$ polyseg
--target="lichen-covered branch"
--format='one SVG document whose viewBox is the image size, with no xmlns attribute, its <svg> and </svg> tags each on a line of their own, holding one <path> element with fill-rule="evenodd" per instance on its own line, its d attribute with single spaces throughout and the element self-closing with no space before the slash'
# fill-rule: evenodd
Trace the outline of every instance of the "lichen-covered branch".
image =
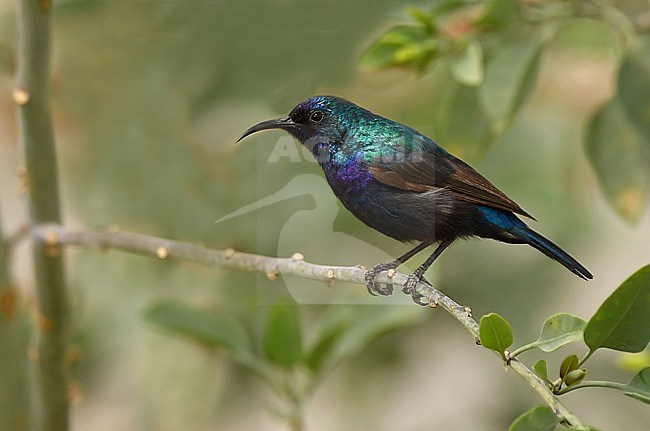
<svg viewBox="0 0 650 431">
<path fill-rule="evenodd" d="M 57 166 L 52 123 L 49 106 L 49 76 L 51 0 L 17 0 L 17 17 L 18 43 L 17 59 L 18 65 L 16 86 L 12 94 L 18 110 L 19 136 L 24 155 L 24 167 L 20 172 L 28 200 L 31 226 L 41 223 L 59 223 L 60 217 Z M 31 357 L 34 362 L 34 389 L 32 422 L 34 429 L 52 431 L 67 431 L 69 426 L 68 413 L 67 381 L 65 359 L 68 340 L 66 300 L 62 256 L 44 249 L 38 243 L 34 243 L 33 251 L 37 304 Z"/>
<path fill-rule="evenodd" d="M 221 250 L 211 249 L 201 245 L 171 240 L 140 234 L 116 230 L 106 231 L 74 230 L 57 224 L 35 226 L 32 231 L 34 239 L 41 242 L 44 248 L 55 249 L 65 246 L 81 246 L 103 250 L 112 249 L 155 257 L 161 259 L 180 259 L 207 265 L 243 271 L 251 271 L 263 273 L 270 279 L 274 279 L 279 275 L 301 277 L 331 283 L 338 281 L 349 282 L 364 285 L 365 268 L 357 267 L 329 266 L 305 262 L 301 254 L 297 253 L 289 258 L 276 258 L 240 252 L 231 249 Z M 551 391 L 541 379 L 519 360 L 513 358 L 508 364 L 510 368 L 527 381 L 559 418 L 574 429 L 583 430 L 587 428 Z M 417 291 L 429 300 L 430 306 L 443 308 L 464 326 L 477 341 L 479 324 L 472 318 L 470 309 L 462 306 L 430 285 L 418 283 Z M 395 273 L 390 279 L 385 271 L 378 276 L 378 281 L 402 286 L 406 281 L 407 275 Z"/>
</svg>

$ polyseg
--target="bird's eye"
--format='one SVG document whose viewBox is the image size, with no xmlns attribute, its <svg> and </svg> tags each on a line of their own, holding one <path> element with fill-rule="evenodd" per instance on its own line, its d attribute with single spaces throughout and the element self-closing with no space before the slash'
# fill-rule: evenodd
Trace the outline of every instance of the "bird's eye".
<svg viewBox="0 0 650 431">
<path fill-rule="evenodd" d="M 323 112 L 321 111 L 313 111 L 310 116 L 310 120 L 315 123 L 319 123 L 323 120 L 324 116 Z"/>
</svg>

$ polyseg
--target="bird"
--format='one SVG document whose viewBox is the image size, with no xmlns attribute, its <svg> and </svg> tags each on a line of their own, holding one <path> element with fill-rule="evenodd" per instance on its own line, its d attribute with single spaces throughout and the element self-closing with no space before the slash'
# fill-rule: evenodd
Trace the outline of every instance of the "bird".
<svg viewBox="0 0 650 431">
<path fill-rule="evenodd" d="M 418 243 L 415 247 L 391 261 L 377 264 L 365 272 L 366 288 L 371 295 L 392 295 L 393 285 L 377 283 L 379 273 L 395 269 L 425 249 L 435 246 L 430 256 L 407 277 L 401 290 L 421 305 L 423 299 L 416 289 L 418 282 L 429 283 L 423 276 L 438 257 L 456 240 L 475 237 L 491 239 L 511 244 L 526 244 L 558 262 L 580 278 L 588 281 L 594 277 L 584 266 L 553 242 L 532 229 L 521 218 L 536 220 L 532 216 L 468 164 L 451 154 L 431 139 L 411 127 L 378 115 L 352 102 L 337 96 L 318 95 L 298 103 L 287 116 L 258 123 L 245 130 L 237 142 L 256 132 L 277 129 L 287 132 L 308 149 L 319 164 L 330 187 L 345 208 L 366 225 L 393 239 L 406 243 Z"/>
</svg>

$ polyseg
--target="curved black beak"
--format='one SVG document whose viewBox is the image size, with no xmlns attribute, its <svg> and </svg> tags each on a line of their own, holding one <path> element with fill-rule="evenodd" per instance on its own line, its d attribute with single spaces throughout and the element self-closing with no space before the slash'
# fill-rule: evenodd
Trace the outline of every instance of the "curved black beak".
<svg viewBox="0 0 650 431">
<path fill-rule="evenodd" d="M 238 142 L 248 136 L 252 134 L 263 130 L 276 129 L 281 129 L 287 131 L 294 129 L 298 126 L 292 119 L 287 117 L 288 118 L 280 118 L 261 122 L 251 127 L 245 131 L 237 141 Z"/>
</svg>

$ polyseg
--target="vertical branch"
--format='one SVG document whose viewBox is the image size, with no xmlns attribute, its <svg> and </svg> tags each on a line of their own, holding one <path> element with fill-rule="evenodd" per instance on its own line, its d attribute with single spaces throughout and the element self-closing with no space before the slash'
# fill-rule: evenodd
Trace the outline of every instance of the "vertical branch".
<svg viewBox="0 0 650 431">
<path fill-rule="evenodd" d="M 18 106 L 19 132 L 25 160 L 24 179 L 29 202 L 30 222 L 32 226 L 45 222 L 60 222 L 60 216 L 57 166 L 52 123 L 49 108 L 49 72 L 51 0 L 18 0 L 18 34 L 19 38 L 17 84 L 13 96 Z M 57 247 L 44 247 L 36 240 L 33 245 L 34 268 L 36 281 L 37 309 L 34 329 L 32 358 L 34 362 L 34 403 L 32 417 L 35 429 L 53 431 L 64 431 L 68 429 L 67 381 L 65 359 L 67 344 L 67 308 L 62 255 Z"/>
<path fill-rule="evenodd" d="M 9 257 L 8 245 L 3 234 L 2 226 L 2 222 L 1 211 L 0 214 L 0 296 L 5 288 L 9 287 L 9 265 L 8 261 Z"/>
<path fill-rule="evenodd" d="M 27 320 L 25 314 L 19 308 L 19 301 L 17 289 L 13 283 L 10 263 L 15 237 L 4 237 L 2 229 L 2 218 L 0 213 L 0 362 L 2 369 L 0 376 L 0 426 L 0 430 L 27 430 L 30 424 L 29 413 L 30 403 L 27 365 Z"/>
</svg>

